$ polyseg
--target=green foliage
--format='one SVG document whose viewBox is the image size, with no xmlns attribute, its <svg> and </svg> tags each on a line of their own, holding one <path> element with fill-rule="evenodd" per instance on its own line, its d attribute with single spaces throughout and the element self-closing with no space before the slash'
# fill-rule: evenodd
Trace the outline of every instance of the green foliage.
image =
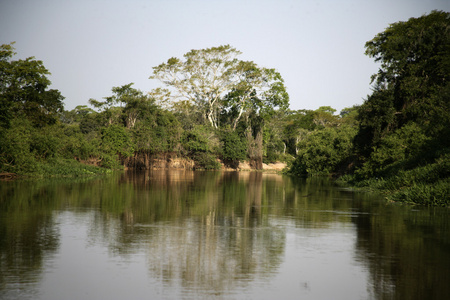
<svg viewBox="0 0 450 300">
<path fill-rule="evenodd" d="M 359 129 L 354 142 L 359 161 L 359 168 L 352 180 L 359 185 L 372 187 L 388 192 L 388 198 L 397 201 L 412 202 L 427 205 L 449 205 L 449 178 L 448 165 L 450 144 L 449 139 L 450 129 L 450 13 L 434 11 L 419 18 L 412 18 L 405 22 L 394 23 L 366 44 L 366 54 L 382 64 L 379 70 L 372 78 L 375 83 L 374 91 L 358 110 Z"/>
<path fill-rule="evenodd" d="M 450 202 L 450 153 L 447 149 L 447 153 L 443 153 L 431 163 L 416 167 L 413 167 L 407 170 L 404 169 L 405 162 L 401 162 L 395 166 L 391 166 L 390 172 L 383 177 L 368 177 L 362 180 L 358 175 L 349 175 L 340 178 L 340 181 L 351 184 L 357 187 L 374 189 L 384 192 L 388 200 L 399 201 L 430 206 L 448 206 Z"/>
<path fill-rule="evenodd" d="M 391 132 L 395 128 L 394 124 L 395 116 L 395 109 L 393 106 L 393 94 L 385 89 L 380 88 L 374 90 L 373 94 L 361 105 L 358 111 L 357 119 L 359 122 L 359 129 L 355 139 L 355 147 L 359 154 L 364 157 L 369 156 L 375 146 L 377 146 L 383 137 Z"/>
<path fill-rule="evenodd" d="M 417 124 L 412 122 L 395 131 L 380 141 L 380 145 L 376 147 L 367 161 L 357 173 L 365 178 L 373 176 L 381 176 L 386 175 L 386 172 L 390 170 L 389 165 L 400 163 L 405 160 L 417 157 L 418 156 L 423 156 L 423 151 L 427 149 L 430 138 Z"/>
<path fill-rule="evenodd" d="M 366 54 L 382 64 L 379 72 L 372 78 L 379 84 L 386 84 L 389 88 L 394 88 L 396 93 L 396 99 L 395 103 L 396 109 L 402 108 L 411 112 L 415 111 L 415 105 L 421 105 L 421 101 L 413 103 L 413 99 L 422 99 L 427 98 L 428 94 L 434 92 L 433 87 L 442 86 L 448 80 L 450 66 L 448 54 L 450 22 L 449 12 L 434 11 L 429 14 L 418 18 L 411 18 L 406 22 L 399 22 L 392 24 L 384 31 L 376 35 L 374 39 L 366 43 Z"/>
<path fill-rule="evenodd" d="M 204 123 L 208 123 L 215 128 L 228 125 L 235 129 L 244 113 L 251 111 L 257 111 L 262 115 L 270 115 L 275 108 L 287 108 L 289 99 L 281 75 L 273 69 L 260 68 L 252 61 L 241 61 L 236 58 L 242 53 L 229 45 L 222 46 L 190 51 L 184 55 L 184 59 L 170 58 L 167 62 L 153 68 L 153 75 L 149 78 L 157 79 L 172 89 L 176 99 L 187 102 L 195 107 L 195 111 L 201 113 Z M 219 124 L 220 118 L 227 120 L 225 124 Z"/>
<path fill-rule="evenodd" d="M 77 159 L 86 160 L 92 157 L 101 157 L 101 144 L 100 133 L 94 132 L 83 134 L 78 126 L 74 124 L 74 125 L 63 126 L 61 130 L 63 131 L 62 133 L 65 138 L 63 139 L 64 143 L 63 149 L 61 149 L 61 156 L 65 158 L 73 158 Z"/>
<path fill-rule="evenodd" d="M 0 45 L 0 126 L 8 128 L 12 119 L 18 117 L 25 118 L 31 121 L 34 126 L 39 127 L 56 123 L 57 119 L 57 113 L 63 110 L 62 96 L 58 90 L 47 90 L 51 83 L 47 77 L 50 73 L 44 66 L 42 61 L 36 60 L 33 56 L 23 60 L 11 60 L 15 53 L 13 43 Z"/>
<path fill-rule="evenodd" d="M 75 160 L 71 159 L 57 158 L 52 158 L 40 163 L 39 166 L 39 175 L 48 177 L 53 176 L 68 176 L 73 177 L 98 175 L 107 173 L 112 172 L 107 169 L 89 165 L 79 163 Z"/>
<path fill-rule="evenodd" d="M 82 115 L 82 116 L 79 122 L 79 127 L 82 133 L 84 134 L 88 134 L 92 132 L 100 131 L 100 130 L 105 122 L 102 118 L 101 114 L 100 114 L 96 112 L 92 112 Z"/>
<path fill-rule="evenodd" d="M 68 127 L 57 125 L 51 125 L 36 129 L 30 121 L 21 119 L 14 119 L 10 122 L 11 128 L 1 130 L 2 142 L 0 145 L 0 172 L 9 172 L 21 175 L 46 176 L 60 175 L 63 176 L 75 176 L 86 175 L 104 172 L 95 167 L 87 167 L 76 161 L 73 156 L 83 159 L 95 153 L 98 153 L 98 148 L 93 144 L 88 142 L 81 134 L 76 127 Z"/>
<path fill-rule="evenodd" d="M 358 126 L 358 122 L 357 117 L 358 119 L 358 113 L 359 105 L 354 105 L 354 106 L 342 109 L 340 113 L 340 123 L 345 124 L 349 126 L 353 126 L 357 127 Z"/>
<path fill-rule="evenodd" d="M 334 115 L 335 109 L 330 107 L 331 106 L 324 106 L 320 107 L 312 113 L 313 115 L 313 122 L 316 126 L 318 128 L 323 128 L 333 126 L 337 126 L 339 121 L 338 116 Z"/>
<path fill-rule="evenodd" d="M 236 83 L 226 95 L 223 102 L 223 109 L 221 113 L 227 116 L 226 120 L 231 121 L 226 125 L 231 125 L 235 130 L 239 122 L 244 115 L 256 114 L 265 120 L 267 120 L 276 113 L 276 108 L 283 110 L 288 109 L 289 100 L 289 96 L 284 85 L 284 81 L 280 74 L 274 69 L 258 68 L 254 62 L 239 61 L 236 67 L 232 72 L 237 74 L 238 81 Z"/>
<path fill-rule="evenodd" d="M 450 203 L 450 178 L 446 178 L 429 184 L 418 183 L 407 188 L 401 189 L 392 194 L 389 198 L 394 201 L 398 201 L 417 204 L 421 205 L 432 206 L 448 206 L 448 203 Z"/>
<path fill-rule="evenodd" d="M 244 136 L 239 135 L 236 131 L 228 130 L 223 130 L 220 135 L 220 139 L 223 145 L 222 148 L 222 156 L 223 160 L 230 164 L 235 166 L 241 161 L 246 159 L 247 155 L 247 142 Z"/>
<path fill-rule="evenodd" d="M 62 175 L 83 173 L 81 165 L 75 161 L 73 157 L 84 158 L 98 153 L 98 143 L 83 136 L 77 125 L 92 111 L 84 107 L 78 107 L 72 112 L 64 112 L 62 102 L 63 98 L 57 90 L 47 90 L 51 83 L 47 77 L 50 73 L 44 66 L 42 62 L 31 57 L 24 60 L 11 60 L 15 53 L 12 45 L 0 45 L 0 171 L 16 173 L 22 175 L 43 175 L 57 174 Z M 97 127 L 83 131 L 87 133 L 99 128 Z M 61 119 L 63 124 L 58 123 Z M 69 126 L 64 124 L 75 124 Z"/>
<path fill-rule="evenodd" d="M 196 126 L 193 130 L 189 131 L 185 131 L 182 137 L 182 145 L 184 149 L 191 153 L 198 152 L 211 152 L 211 146 L 208 141 L 208 136 L 210 136 L 210 132 L 203 126 Z"/>
<path fill-rule="evenodd" d="M 62 151 L 64 147 L 64 140 L 63 133 L 60 128 L 56 124 L 51 126 L 47 126 L 35 131 L 34 135 L 33 135 L 30 147 L 31 153 L 32 151 L 37 159 L 43 160 L 55 157 L 60 156 Z"/>
<path fill-rule="evenodd" d="M 171 112 L 160 108 L 155 103 L 155 99 L 139 90 L 132 88 L 133 83 L 112 88 L 113 96 L 105 97 L 105 101 L 101 102 L 91 99 L 90 104 L 102 110 L 100 113 L 86 113 L 80 123 L 80 129 L 85 133 L 96 131 L 103 126 L 113 125 L 116 131 L 121 127 L 126 127 L 131 140 L 126 142 L 126 144 L 133 143 L 133 150 L 154 153 L 168 152 L 175 151 L 179 144 L 180 140 L 181 128 L 179 122 Z M 131 156 L 130 149 L 126 147 L 129 150 L 117 151 L 119 148 L 109 147 L 103 148 L 111 155 L 115 151 L 126 157 Z M 114 150 L 112 153 L 109 148 Z"/>
<path fill-rule="evenodd" d="M 412 18 L 405 22 L 399 22 L 392 24 L 383 32 L 376 35 L 374 39 L 366 43 L 366 54 L 381 63 L 381 68 L 372 78 L 376 83 L 374 92 L 360 108 L 359 118 L 361 127 L 356 140 L 356 146 L 362 156 L 366 158 L 384 137 L 395 130 L 412 121 L 417 123 L 425 129 L 437 134 L 436 128 L 442 128 L 442 124 L 449 124 L 449 103 L 448 99 L 450 66 L 450 13 L 434 11 L 428 15 L 417 18 Z"/>
<path fill-rule="evenodd" d="M 171 112 L 158 109 L 150 113 L 146 114 L 144 119 L 138 120 L 135 126 L 131 130 L 133 138 L 133 142 L 135 145 L 135 150 L 156 153 L 177 151 L 180 141 L 182 129 L 178 121 Z"/>
<path fill-rule="evenodd" d="M 299 110 L 297 111 L 289 111 L 283 119 L 284 120 L 283 131 L 282 135 L 286 148 L 287 153 L 293 155 L 297 155 L 298 150 L 297 145 L 305 136 L 307 132 L 314 130 L 317 126 L 314 122 L 314 112 L 310 110 Z"/>
<path fill-rule="evenodd" d="M 356 132 L 355 129 L 347 126 L 343 126 L 334 128 L 330 127 L 314 131 L 309 134 L 302 140 L 298 144 L 299 151 L 297 157 L 291 166 L 290 173 L 297 175 L 326 175 L 335 172 L 337 167 L 351 156 L 352 152 L 352 140 Z"/>
<path fill-rule="evenodd" d="M 271 126 L 265 125 L 263 129 L 263 146 L 264 150 L 263 161 L 265 163 L 273 163 L 282 160 L 285 150 L 285 145 L 283 141 L 282 130 L 281 128 L 277 128 L 272 122 Z"/>
<path fill-rule="evenodd" d="M 336 109 L 335 109 L 330 106 L 323 106 L 319 107 L 316 111 L 317 112 L 326 113 L 330 115 L 333 115 L 336 111 Z"/>
<path fill-rule="evenodd" d="M 38 172 L 37 160 L 35 156 L 33 155 L 31 146 L 36 129 L 34 128 L 29 120 L 15 119 L 10 120 L 10 129 L 1 129 L 1 140 L 0 147 L 1 151 L 0 164 L 1 171 L 6 172 L 10 172 L 20 174 Z"/>
<path fill-rule="evenodd" d="M 214 131 L 210 127 L 202 126 L 196 126 L 193 130 L 184 132 L 181 140 L 182 146 L 186 152 L 187 156 L 193 159 L 197 168 L 212 169 L 216 169 L 220 168 L 220 164 L 213 153 L 217 153 L 218 147 L 218 140 L 216 140 L 216 136 Z"/>
<path fill-rule="evenodd" d="M 216 155 L 206 152 L 197 152 L 192 154 L 191 158 L 194 160 L 195 164 L 195 168 L 209 170 L 216 170 L 221 168 L 221 164 L 220 163 L 217 159 Z"/>
<path fill-rule="evenodd" d="M 172 104 L 171 111 L 177 119 L 181 126 L 185 130 L 190 130 L 196 125 L 205 125 L 204 119 L 202 113 L 198 108 L 188 101 L 177 101 Z"/>
<path fill-rule="evenodd" d="M 123 157 L 127 157 L 131 156 L 134 152 L 133 145 L 129 134 L 125 128 L 121 126 L 117 125 L 112 125 L 108 127 L 102 129 L 102 148 L 106 153 L 113 154 L 119 154 L 123 156 Z"/>
</svg>

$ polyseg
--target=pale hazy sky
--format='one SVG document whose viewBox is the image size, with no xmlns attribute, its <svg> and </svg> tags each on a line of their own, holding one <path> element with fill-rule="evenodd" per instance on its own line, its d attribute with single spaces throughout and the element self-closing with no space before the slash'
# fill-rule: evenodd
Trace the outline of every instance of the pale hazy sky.
<svg viewBox="0 0 450 300">
<path fill-rule="evenodd" d="M 253 61 L 262 67 L 277 69 L 283 77 L 289 93 L 291 109 L 316 109 L 321 106 L 331 106 L 339 111 L 343 108 L 362 103 L 370 91 L 370 77 L 379 68 L 372 59 L 364 55 L 364 44 L 392 23 L 427 14 L 434 9 L 450 11 L 450 0 L 123 0 L 0 0 L 0 45 L 16 41 L 16 59 L 33 56 L 42 61 L 51 74 L 52 88 L 60 90 L 65 99 L 65 109 L 70 110 L 79 105 L 87 105 L 90 98 L 100 99 L 111 95 L 111 87 L 134 82 L 134 87 L 146 92 L 161 85 L 158 81 L 148 79 L 153 67 L 165 62 L 171 57 L 180 57 L 192 49 L 200 49 L 229 44 L 242 52 L 240 59 Z"/>
</svg>

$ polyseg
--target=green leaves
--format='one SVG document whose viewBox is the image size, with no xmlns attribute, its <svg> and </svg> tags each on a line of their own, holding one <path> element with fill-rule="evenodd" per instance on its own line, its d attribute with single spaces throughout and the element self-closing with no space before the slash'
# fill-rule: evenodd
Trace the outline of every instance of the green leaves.
<svg viewBox="0 0 450 300">
<path fill-rule="evenodd" d="M 222 125 L 219 119 L 220 115 L 227 114 L 228 124 L 235 128 L 243 114 L 249 111 L 256 111 L 268 114 L 275 108 L 287 108 L 289 99 L 280 74 L 273 69 L 259 68 L 254 62 L 237 60 L 241 52 L 228 45 L 197 50 L 192 50 L 184 55 L 184 61 L 177 58 L 171 58 L 165 63 L 153 68 L 153 74 L 150 78 L 159 80 L 173 90 L 172 96 L 178 100 L 192 103 L 203 116 L 204 121 L 216 128 Z"/>
<path fill-rule="evenodd" d="M 360 165 L 355 174 L 360 183 L 367 183 L 388 192 L 390 199 L 429 205 L 445 205 L 448 201 L 448 172 L 436 173 L 443 157 L 447 158 L 450 150 L 449 136 L 450 120 L 449 82 L 450 66 L 450 12 L 434 11 L 419 18 L 411 18 L 407 21 L 394 23 L 366 44 L 366 54 L 382 64 L 378 72 L 373 77 L 375 84 L 373 92 L 358 110 L 359 129 L 355 139 L 355 149 L 358 155 Z"/>
<path fill-rule="evenodd" d="M 102 146 L 103 150 L 109 153 L 114 155 L 118 153 L 124 157 L 129 157 L 134 153 L 133 144 L 129 135 L 129 134 L 124 127 L 117 125 L 112 125 L 102 129 Z"/>
<path fill-rule="evenodd" d="M 201 126 L 197 126 L 189 131 L 185 131 L 181 139 L 182 146 L 186 152 L 187 156 L 194 160 L 196 168 L 209 169 L 219 169 L 220 165 L 214 153 L 217 152 L 218 142 L 216 137 L 214 133 L 210 127 Z"/>
<path fill-rule="evenodd" d="M 358 118 L 361 123 L 360 131 L 357 137 L 356 144 L 361 154 L 367 157 L 373 148 L 378 146 L 381 140 L 399 128 L 410 122 L 415 122 L 428 132 L 436 134 L 437 124 L 449 124 L 448 101 L 442 101 L 444 95 L 448 94 L 448 86 L 450 70 L 450 14 L 442 11 L 434 11 L 419 18 L 412 18 L 405 22 L 398 22 L 390 25 L 385 31 L 380 33 L 373 39 L 366 43 L 366 54 L 382 63 L 378 73 L 373 76 L 375 83 L 374 91 L 360 108 Z"/>
<path fill-rule="evenodd" d="M 226 161 L 234 166 L 238 164 L 240 160 L 245 160 L 247 156 L 247 143 L 245 137 L 239 135 L 236 131 L 228 130 L 223 130 L 220 135 L 220 139 L 223 146 L 222 151 L 222 158 Z"/>
<path fill-rule="evenodd" d="M 297 146 L 299 149 L 297 157 L 292 166 L 290 172 L 297 175 L 327 175 L 335 172 L 337 167 L 348 159 L 352 154 L 352 141 L 356 131 L 354 128 L 344 125 L 339 127 L 329 127 L 311 132 L 303 139 L 299 142 Z"/>
<path fill-rule="evenodd" d="M 58 90 L 46 90 L 51 83 L 47 77 L 50 73 L 44 66 L 42 62 L 32 57 L 22 60 L 11 61 L 14 54 L 14 48 L 12 43 L 8 45 L 4 44 L 0 46 L 0 126 L 9 127 L 11 119 L 15 116 L 23 116 L 30 120 L 34 126 L 41 127 L 50 124 L 54 124 L 57 119 L 57 114 L 63 110 L 63 97 Z"/>
</svg>

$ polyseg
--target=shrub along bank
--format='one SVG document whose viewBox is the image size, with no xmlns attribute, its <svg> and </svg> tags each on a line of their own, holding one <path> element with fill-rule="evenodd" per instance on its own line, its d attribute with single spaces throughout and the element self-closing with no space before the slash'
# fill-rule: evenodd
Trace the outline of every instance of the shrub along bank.
<svg viewBox="0 0 450 300">
<path fill-rule="evenodd" d="M 63 98 L 59 91 L 49 89 L 48 72 L 41 61 L 34 59 L 14 60 L 13 44 L 1 45 L 0 58 L 0 172 L 10 179 L 14 174 L 38 176 L 73 176 L 99 174 L 121 167 L 147 168 L 155 166 L 151 161 L 157 159 L 160 166 L 177 165 L 184 168 L 205 169 L 221 169 L 223 162 L 227 168 L 235 168 L 245 159 L 252 168 L 261 169 L 263 164 L 281 161 L 289 163 L 289 174 L 296 176 L 336 175 L 340 182 L 361 188 L 376 189 L 385 193 L 389 200 L 428 205 L 449 206 L 450 142 L 450 13 L 434 11 L 427 15 L 393 24 L 366 43 L 366 54 L 380 63 L 380 69 L 373 77 L 373 91 L 361 105 L 343 109 L 338 115 L 332 107 L 324 106 L 314 110 L 288 110 L 288 97 L 281 75 L 273 69 L 262 68 L 253 63 L 234 59 L 241 53 L 230 46 L 193 50 L 185 55 L 185 59 L 170 59 L 154 69 L 152 78 L 161 80 L 171 90 L 159 88 L 147 93 L 134 89 L 132 83 L 112 88 L 112 95 L 105 97 L 103 101 L 89 100 L 91 107 L 81 105 L 70 111 L 63 110 Z M 182 81 L 170 81 L 167 76 L 174 70 L 178 71 Z M 196 80 L 203 74 L 219 74 L 220 78 L 204 78 L 200 86 Z M 175 92 L 192 91 L 179 101 L 171 93 Z M 221 95 L 207 83 L 222 82 Z M 207 58 L 214 58 L 215 64 L 207 64 Z M 79 162 L 94 162 L 90 166 Z"/>
<path fill-rule="evenodd" d="M 344 171 L 348 175 L 340 177 L 340 182 L 346 182 L 358 187 L 372 188 L 385 192 L 389 200 L 428 205 L 450 206 L 450 138 L 450 14 L 442 11 L 434 11 L 427 15 L 392 24 L 385 30 L 366 43 L 366 54 L 381 64 L 379 71 L 372 78 L 374 83 L 373 92 L 357 110 L 355 119 L 357 124 L 351 147 L 346 141 L 353 133 L 338 137 L 338 129 L 334 135 L 324 133 L 308 135 L 303 143 L 306 147 L 301 149 L 290 171 L 295 174 L 320 174 L 334 172 L 340 174 Z"/>
</svg>

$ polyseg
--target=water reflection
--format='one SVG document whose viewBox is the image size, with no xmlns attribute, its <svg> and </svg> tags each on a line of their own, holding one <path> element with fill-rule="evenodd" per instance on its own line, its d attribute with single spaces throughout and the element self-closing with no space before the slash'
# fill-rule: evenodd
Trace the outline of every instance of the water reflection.
<svg viewBox="0 0 450 300">
<path fill-rule="evenodd" d="M 356 193 L 334 186 L 332 182 L 323 178 L 293 179 L 279 175 L 249 172 L 148 171 L 138 173 L 128 172 L 91 180 L 68 180 L 0 182 L 0 299 L 51 299 L 106 298 L 110 299 L 151 297 L 162 299 L 189 298 L 246 298 L 269 299 L 276 297 L 314 299 L 442 299 L 449 295 L 450 238 L 449 209 L 428 209 L 389 204 L 376 195 Z"/>
<path fill-rule="evenodd" d="M 450 241 L 450 229 L 449 210 L 438 208 L 420 208 L 408 207 L 392 204 L 387 206 L 379 205 L 370 207 L 371 214 L 361 216 L 353 221 L 357 224 L 357 243 L 356 248 L 357 258 L 364 262 L 369 268 L 371 277 L 371 286 L 375 295 L 381 299 L 446 299 L 450 293 Z M 360 208 L 366 211 L 370 203 L 360 202 Z"/>
<path fill-rule="evenodd" d="M 132 208 L 137 213 L 123 212 L 122 219 L 127 225 L 127 232 L 139 233 L 136 239 L 141 240 L 142 235 L 148 240 L 147 253 L 147 262 L 152 276 L 156 276 L 169 285 L 179 281 L 182 286 L 192 290 L 204 290 L 218 296 L 223 290 L 232 290 L 238 285 L 244 285 L 255 276 L 269 276 L 280 264 L 285 242 L 285 231 L 280 228 L 274 228 L 262 213 L 263 189 L 263 173 L 243 173 L 231 172 L 227 173 L 182 171 L 172 172 L 149 172 L 130 175 L 122 178 L 123 182 L 132 184 L 135 190 L 141 190 L 136 199 L 145 200 L 146 207 Z M 142 201 L 135 201 L 136 205 L 142 205 Z"/>
</svg>

